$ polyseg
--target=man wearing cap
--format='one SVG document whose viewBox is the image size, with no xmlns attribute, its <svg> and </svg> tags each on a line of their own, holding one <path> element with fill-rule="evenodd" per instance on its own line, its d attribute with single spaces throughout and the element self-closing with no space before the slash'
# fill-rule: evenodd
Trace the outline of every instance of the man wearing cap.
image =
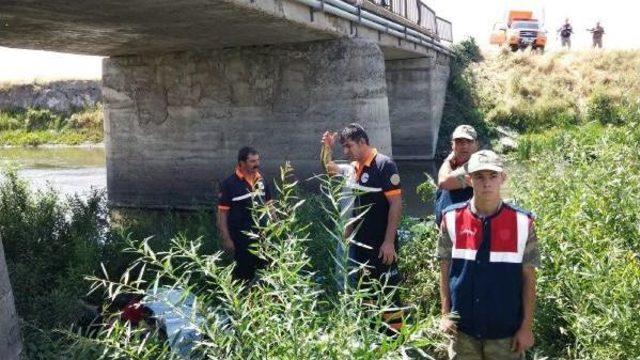
<svg viewBox="0 0 640 360">
<path fill-rule="evenodd" d="M 473 189 L 472 200 L 448 207 L 444 212 L 440 233 L 437 256 L 440 260 L 441 329 L 452 337 L 449 353 L 450 359 L 524 359 L 524 352 L 534 344 L 533 319 L 535 303 L 535 268 L 539 266 L 540 259 L 532 214 L 504 202 L 501 198 L 500 189 L 506 177 L 501 158 L 492 151 L 483 150 L 473 154 L 468 163 L 468 179 Z"/>
<path fill-rule="evenodd" d="M 217 222 L 220 235 L 220 241 L 223 249 L 234 256 L 235 264 L 233 275 L 235 279 L 250 281 L 254 278 L 256 270 L 265 266 L 265 262 L 254 254 L 251 250 L 255 245 L 256 241 L 248 236 L 247 232 L 255 231 L 255 225 L 251 210 L 256 206 L 263 205 L 271 201 L 271 191 L 259 170 L 260 160 L 258 151 L 251 147 L 244 147 L 238 151 L 237 165 L 234 173 L 221 183 L 219 196 Z"/>
<path fill-rule="evenodd" d="M 454 131 L 452 135 L 452 151 L 444 161 L 438 173 L 438 190 L 436 194 L 436 203 L 435 207 L 436 223 L 438 226 L 441 221 L 442 211 L 449 205 L 466 201 L 472 197 L 473 191 L 466 180 L 466 165 L 470 157 L 478 148 L 477 133 L 473 127 L 469 125 L 460 125 Z"/>
<path fill-rule="evenodd" d="M 352 177 L 346 181 L 346 185 L 352 187 L 355 194 L 354 215 L 362 215 L 362 219 L 353 227 L 358 229 L 349 250 L 350 259 L 357 265 L 364 264 L 364 272 L 360 274 L 365 286 L 370 279 L 378 279 L 389 288 L 399 285 L 400 277 L 397 265 L 397 230 L 402 214 L 402 202 L 400 178 L 396 164 L 391 158 L 380 153 L 369 144 L 369 137 L 361 125 L 353 123 L 347 126 L 339 134 L 327 132 L 322 136 L 323 148 L 323 163 L 328 173 L 333 175 L 338 174 Z M 353 171 L 346 171 L 331 161 L 331 153 L 336 137 L 342 145 L 344 154 L 352 161 L 351 166 Z M 402 311 L 395 311 L 384 314 L 383 318 L 391 331 L 399 329 L 402 324 Z M 394 302 L 399 303 L 397 295 Z M 353 228 L 346 231 L 351 232 Z"/>
</svg>

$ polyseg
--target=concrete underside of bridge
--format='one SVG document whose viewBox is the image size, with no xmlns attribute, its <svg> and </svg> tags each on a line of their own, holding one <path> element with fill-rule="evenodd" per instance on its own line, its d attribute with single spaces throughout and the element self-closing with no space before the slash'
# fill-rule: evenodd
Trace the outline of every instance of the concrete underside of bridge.
<svg viewBox="0 0 640 360">
<path fill-rule="evenodd" d="M 284 161 L 290 161 L 298 178 L 303 179 L 321 171 L 319 159 L 320 135 L 327 129 L 338 130 L 350 122 L 359 122 L 365 127 L 374 145 L 383 153 L 416 156 L 427 159 L 433 155 L 448 73 L 447 57 L 434 56 L 420 59 L 386 61 L 379 45 L 365 40 L 343 39 L 274 46 L 247 47 L 199 52 L 182 52 L 154 55 L 113 57 L 104 60 L 103 91 L 106 119 L 107 176 L 109 199 L 115 206 L 186 207 L 214 203 L 216 183 L 233 172 L 238 149 L 245 145 L 254 146 L 261 152 L 265 171 L 274 177 Z"/>
<path fill-rule="evenodd" d="M 1 27 L 0 46 L 57 51 L 92 55 L 113 56 L 140 54 L 159 54 L 178 51 L 200 51 L 204 49 L 285 44 L 333 39 L 353 35 L 375 42 L 381 46 L 386 58 L 408 58 L 425 56 L 429 47 L 415 44 L 322 11 L 315 11 L 297 0 L 82 0 L 2 0 L 0 4 L 0 21 Z M 382 13 L 387 12 L 390 17 L 396 16 L 380 7 Z"/>
</svg>

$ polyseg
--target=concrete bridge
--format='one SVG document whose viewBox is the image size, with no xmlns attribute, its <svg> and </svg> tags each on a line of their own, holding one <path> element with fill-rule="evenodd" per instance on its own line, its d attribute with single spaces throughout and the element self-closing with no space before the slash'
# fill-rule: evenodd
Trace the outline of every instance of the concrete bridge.
<svg viewBox="0 0 640 360">
<path fill-rule="evenodd" d="M 0 45 L 5 46 L 107 56 L 103 64 L 103 84 L 109 202 L 123 206 L 184 206 L 210 204 L 215 198 L 214 185 L 233 170 L 237 149 L 249 143 L 260 150 L 270 173 L 288 159 L 302 178 L 319 170 L 319 136 L 325 129 L 338 129 L 350 122 L 362 122 L 378 149 L 399 159 L 433 159 L 449 71 L 449 51 L 442 41 L 451 40 L 451 24 L 437 16 L 422 0 L 387 0 L 390 6 L 382 6 L 380 0 L 359 2 L 352 0 L 54 0 L 5 0 L 0 3 Z"/>
</svg>

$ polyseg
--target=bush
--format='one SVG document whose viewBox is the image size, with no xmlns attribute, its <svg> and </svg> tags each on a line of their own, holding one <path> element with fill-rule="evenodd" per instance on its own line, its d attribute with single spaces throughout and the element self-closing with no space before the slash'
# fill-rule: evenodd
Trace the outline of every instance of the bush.
<svg viewBox="0 0 640 360">
<path fill-rule="evenodd" d="M 25 130 L 29 132 L 40 130 L 57 129 L 61 127 L 63 121 L 60 116 L 56 115 L 49 110 L 45 109 L 37 109 L 31 108 L 26 111 L 25 116 Z"/>
<path fill-rule="evenodd" d="M 72 114 L 68 121 L 69 127 L 73 129 L 96 129 L 103 130 L 103 112 L 101 107 L 95 107 L 97 108 L 85 109 L 83 111 Z"/>
<path fill-rule="evenodd" d="M 588 100 L 587 107 L 587 119 L 590 121 L 597 121 L 603 124 L 622 124 L 622 110 L 620 104 L 620 97 L 616 98 L 610 93 L 601 90 L 593 93 Z"/>
<path fill-rule="evenodd" d="M 640 130 L 634 126 L 606 127 L 594 123 L 568 130 L 556 130 L 542 134 L 522 137 L 521 144 L 528 148 L 514 153 L 519 165 L 511 176 L 513 195 L 524 207 L 535 210 L 538 214 L 537 227 L 543 260 L 538 282 L 538 306 L 536 330 L 539 339 L 538 352 L 553 358 L 582 359 L 628 359 L 640 357 L 640 332 L 636 324 L 640 323 L 640 246 L 640 175 L 640 164 L 635 146 L 640 140 Z"/>
<path fill-rule="evenodd" d="M 0 131 L 7 131 L 16 130 L 22 128 L 24 123 L 24 120 L 19 112 L 12 112 L 0 111 Z"/>
<path fill-rule="evenodd" d="M 331 181 L 325 180 L 324 194 L 329 197 L 321 204 L 321 209 L 331 220 L 331 224 L 325 224 L 325 235 L 309 233 L 309 224 L 302 221 L 298 214 L 304 202 L 296 196 L 295 184 L 285 182 L 283 177 L 280 196 L 271 209 L 263 208 L 254 213 L 255 218 L 264 220 L 255 236 L 261 238 L 256 252 L 269 263 L 257 282 L 246 284 L 231 281 L 232 268 L 221 263 L 221 253 L 205 256 L 200 253 L 201 239 L 190 240 L 183 237 L 174 239 L 168 251 L 155 252 L 146 243 L 132 247 L 139 257 L 131 269 L 146 269 L 143 279 L 125 274 L 119 281 L 96 279 L 96 285 L 108 290 L 111 300 L 121 291 L 145 294 L 153 298 L 148 289 L 156 284 L 166 285 L 194 296 L 194 309 L 203 316 L 200 321 L 193 320 L 192 324 L 204 338 L 196 343 L 190 358 L 227 358 L 231 359 L 264 358 L 305 359 L 319 356 L 335 359 L 370 358 L 400 358 L 424 354 L 422 348 L 435 347 L 434 322 L 420 318 L 419 313 L 411 314 L 399 337 L 388 337 L 381 332 L 381 313 L 389 310 L 389 298 L 373 296 L 366 290 L 353 287 L 341 292 L 325 292 L 318 281 L 307 252 L 309 242 L 327 239 L 344 242 L 342 234 L 348 220 L 341 217 L 338 203 L 340 191 Z M 117 321 L 112 325 L 108 325 L 93 339 L 76 337 L 76 351 L 83 354 L 100 354 L 102 358 L 120 359 L 134 356 L 140 359 L 169 358 L 168 345 L 158 342 L 157 334 L 140 329 L 129 329 L 128 325 Z M 326 260 L 346 265 L 346 255 Z"/>
<path fill-rule="evenodd" d="M 51 190 L 32 193 L 24 181 L 19 180 L 14 170 L 3 174 L 4 179 L 0 186 L 0 232 L 6 252 L 7 263 L 16 301 L 17 311 L 23 322 L 23 332 L 26 356 L 30 358 L 48 358 L 49 352 L 56 348 L 57 337 L 48 332 L 58 327 L 66 327 L 76 321 L 81 314 L 79 303 L 83 300 L 88 289 L 84 277 L 96 270 L 101 259 L 101 249 L 104 239 L 102 235 L 105 218 L 104 196 L 96 192 L 86 200 L 71 198 L 65 203 L 59 201 L 57 194 Z"/>
<path fill-rule="evenodd" d="M 445 158 L 451 149 L 450 140 L 451 134 L 457 125 L 466 124 L 474 126 L 478 133 L 480 142 L 488 145 L 491 139 L 495 134 L 495 129 L 488 123 L 484 121 L 484 114 L 479 108 L 479 100 L 477 96 L 477 78 L 467 69 L 473 64 L 483 60 L 480 50 L 473 37 L 454 45 L 451 62 L 451 71 L 446 93 L 442 119 L 439 131 L 436 153 L 437 158 Z"/>
</svg>

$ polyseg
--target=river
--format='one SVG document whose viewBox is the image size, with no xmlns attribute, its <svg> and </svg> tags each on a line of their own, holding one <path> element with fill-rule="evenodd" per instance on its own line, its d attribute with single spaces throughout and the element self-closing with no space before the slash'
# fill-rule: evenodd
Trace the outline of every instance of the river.
<svg viewBox="0 0 640 360">
<path fill-rule="evenodd" d="M 51 187 L 64 195 L 70 195 L 77 194 L 85 196 L 95 189 L 100 190 L 106 189 L 106 163 L 104 147 L 41 147 L 39 148 L 6 148 L 0 149 L 0 165 L 3 169 L 8 166 L 18 166 L 18 172 L 21 177 L 29 182 L 34 189 L 42 189 Z M 431 212 L 433 207 L 421 203 L 417 197 L 415 187 L 426 179 L 425 172 L 433 176 L 436 170 L 436 164 L 432 161 L 398 161 L 404 195 L 405 213 L 413 216 L 422 217 Z"/>
</svg>

